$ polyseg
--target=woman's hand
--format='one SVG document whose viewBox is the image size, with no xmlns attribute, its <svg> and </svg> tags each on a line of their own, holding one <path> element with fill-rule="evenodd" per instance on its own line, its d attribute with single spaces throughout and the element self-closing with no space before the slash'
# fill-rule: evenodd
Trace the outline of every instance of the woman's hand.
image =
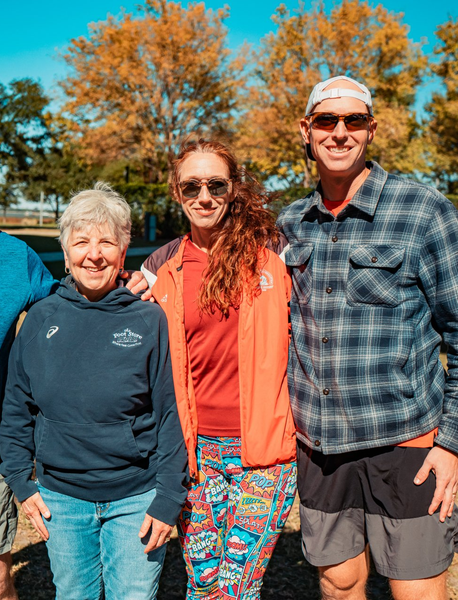
<svg viewBox="0 0 458 600">
<path fill-rule="evenodd" d="M 151 529 L 151 536 L 145 548 L 144 553 L 147 553 L 158 548 L 170 540 L 170 538 L 173 527 L 154 518 L 147 514 L 146 515 L 139 532 L 139 537 L 142 538 L 146 536 Z"/>
<path fill-rule="evenodd" d="M 40 535 L 44 541 L 47 541 L 49 537 L 48 531 L 43 522 L 42 516 L 48 519 L 50 518 L 51 514 L 48 508 L 44 502 L 39 491 L 22 502 L 22 508 L 27 518 L 31 523 L 35 529 Z"/>
</svg>

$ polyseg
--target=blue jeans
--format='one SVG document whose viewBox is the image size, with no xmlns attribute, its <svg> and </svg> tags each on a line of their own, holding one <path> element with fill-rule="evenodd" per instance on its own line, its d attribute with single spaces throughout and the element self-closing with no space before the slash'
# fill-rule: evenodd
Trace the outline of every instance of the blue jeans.
<svg viewBox="0 0 458 600">
<path fill-rule="evenodd" d="M 106 503 L 84 501 L 49 490 L 38 484 L 39 491 L 51 514 L 51 518 L 45 521 L 49 534 L 47 545 L 56 592 L 56 600 L 100 600 L 105 592 L 105 600 L 155 600 L 166 550 L 166 544 L 146 555 L 144 549 L 149 537 L 139 538 L 138 534 L 147 510 L 155 495 L 155 489 L 138 495 Z"/>
</svg>

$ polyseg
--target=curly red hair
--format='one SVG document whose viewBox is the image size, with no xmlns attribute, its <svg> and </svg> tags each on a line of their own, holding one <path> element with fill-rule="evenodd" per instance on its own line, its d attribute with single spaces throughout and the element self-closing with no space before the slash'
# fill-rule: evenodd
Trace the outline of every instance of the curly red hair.
<svg viewBox="0 0 458 600">
<path fill-rule="evenodd" d="M 264 206 L 269 202 L 269 195 L 255 177 L 240 166 L 233 152 L 225 145 L 216 141 L 200 139 L 197 141 L 187 141 L 182 145 L 173 165 L 170 181 L 171 194 L 176 198 L 180 198 L 179 184 L 181 167 L 188 156 L 195 153 L 214 154 L 221 158 L 227 166 L 232 184 L 233 201 L 229 204 L 229 210 L 222 228 L 212 235 L 209 253 L 208 266 L 204 273 L 198 299 L 199 306 L 204 312 L 213 313 L 218 309 L 227 318 L 230 307 L 239 308 L 243 296 L 250 299 L 258 292 L 262 266 L 259 255 L 269 242 L 278 243 L 278 231 L 275 224 L 275 214 Z"/>
</svg>

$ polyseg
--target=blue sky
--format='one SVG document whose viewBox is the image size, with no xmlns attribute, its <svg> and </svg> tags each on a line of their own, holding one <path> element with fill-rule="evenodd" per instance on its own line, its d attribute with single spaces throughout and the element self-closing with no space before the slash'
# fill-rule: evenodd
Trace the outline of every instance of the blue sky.
<svg viewBox="0 0 458 600">
<path fill-rule="evenodd" d="M 29 0 L 17 1 L 0 0 L 3 27 L 0 39 L 0 82 L 5 84 L 15 78 L 30 77 L 40 80 L 48 91 L 52 92 L 56 80 L 65 75 L 65 65 L 57 58 L 59 50 L 64 49 L 71 38 L 87 34 L 87 26 L 89 22 L 105 20 L 108 13 L 118 15 L 123 7 L 129 12 L 134 11 L 139 0 L 80 0 L 76 2 L 65 2 L 61 0 Z M 228 4 L 232 13 L 227 22 L 230 46 L 234 48 L 245 41 L 255 44 L 267 33 L 273 29 L 271 17 L 280 0 L 267 0 L 253 2 L 249 0 L 208 0 L 204 3 L 210 8 L 218 8 Z M 451 17 L 458 18 L 458 3 L 454 0 L 443 0 L 434 3 L 424 0 L 386 0 L 382 3 L 389 11 L 405 13 L 404 20 L 410 27 L 410 36 L 413 41 L 419 42 L 425 39 L 429 42 L 425 49 L 429 52 L 435 44 L 434 33 L 436 27 Z M 422 101 L 427 97 L 434 84 L 424 86 L 421 96 Z M 284 4 L 291 9 L 298 7 L 298 1 L 285 0 Z M 312 4 L 307 0 L 306 8 Z"/>
</svg>

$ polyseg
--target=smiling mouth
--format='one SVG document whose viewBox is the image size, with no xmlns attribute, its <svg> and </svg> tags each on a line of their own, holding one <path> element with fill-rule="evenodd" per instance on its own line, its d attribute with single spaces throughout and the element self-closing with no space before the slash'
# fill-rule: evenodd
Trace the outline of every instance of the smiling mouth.
<svg viewBox="0 0 458 600">
<path fill-rule="evenodd" d="M 84 267 L 87 271 L 95 273 L 101 271 L 105 269 L 107 267 L 103 266 L 105 267 Z"/>
<path fill-rule="evenodd" d="M 327 147 L 327 150 L 331 152 L 331 153 L 342 154 L 349 152 L 352 148 L 348 147 Z"/>
<path fill-rule="evenodd" d="M 197 209 L 195 209 L 198 214 L 207 215 L 213 214 L 215 212 L 216 208 L 210 208 L 212 209 L 205 208 L 207 209 L 199 208 Z"/>
</svg>

